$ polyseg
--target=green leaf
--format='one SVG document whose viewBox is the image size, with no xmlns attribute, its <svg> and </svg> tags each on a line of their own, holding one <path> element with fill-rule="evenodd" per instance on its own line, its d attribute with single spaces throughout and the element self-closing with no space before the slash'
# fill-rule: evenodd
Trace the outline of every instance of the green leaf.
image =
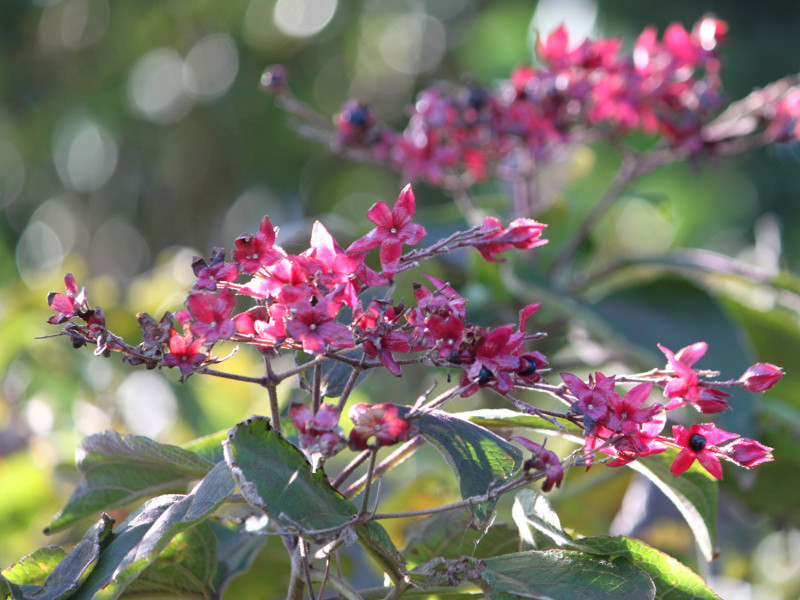
<svg viewBox="0 0 800 600">
<path fill-rule="evenodd" d="M 216 537 L 216 543 L 218 550 L 218 561 L 217 568 L 212 581 L 215 592 L 218 597 L 222 597 L 229 584 L 235 577 L 248 571 L 267 540 L 267 536 L 263 533 L 251 533 L 245 530 L 243 525 L 233 525 L 208 520 L 208 524 Z"/>
<path fill-rule="evenodd" d="M 169 593 L 185 597 L 198 597 L 199 589 L 204 590 L 200 597 L 208 597 L 210 583 L 216 569 L 216 537 L 203 523 L 234 490 L 233 480 L 226 464 L 220 463 L 187 495 L 163 495 L 148 501 L 121 524 L 102 553 L 97 566 L 74 597 L 78 599 L 112 600 L 118 597 L 152 565 L 159 563 L 141 585 L 165 585 L 172 580 L 176 588 Z M 171 555 L 166 549 L 172 547 Z M 192 556 L 181 556 L 185 552 Z"/>
<path fill-rule="evenodd" d="M 122 507 L 135 500 L 172 490 L 179 490 L 192 481 L 203 478 L 214 465 L 208 460 L 191 451 L 172 445 L 158 443 L 144 436 L 122 435 L 112 430 L 85 438 L 77 450 L 78 468 L 84 477 L 70 497 L 66 505 L 55 517 L 45 532 L 52 533 L 62 529 L 83 518 L 101 511 Z"/>
<path fill-rule="evenodd" d="M 218 554 L 215 536 L 207 520 L 194 527 L 175 536 L 159 555 L 157 559 L 126 587 L 123 598 L 130 597 L 207 599 L 222 596 L 216 595 L 212 583 L 217 566 L 217 558 Z"/>
<path fill-rule="evenodd" d="M 316 538 L 314 531 L 343 527 L 359 512 L 356 506 L 331 487 L 322 470 L 312 471 L 310 464 L 302 452 L 273 430 L 267 417 L 254 416 L 236 425 L 230 432 L 224 446 L 226 460 L 243 495 L 249 503 L 263 510 L 270 518 L 284 526 L 298 527 Z M 355 531 L 364 545 L 393 578 L 403 577 L 403 561 L 384 528 L 375 521 L 355 526 Z"/>
<path fill-rule="evenodd" d="M 57 600 L 68 597 L 86 580 L 97 564 L 104 543 L 110 534 L 115 521 L 103 513 L 101 520 L 91 527 L 83 538 L 73 549 L 53 570 L 47 578 L 43 585 L 32 597 L 36 600 Z"/>
<path fill-rule="evenodd" d="M 42 585 L 53 570 L 67 555 L 66 551 L 58 546 L 49 546 L 39 549 L 6 568 L 0 574 L 8 581 L 21 586 Z"/>
<path fill-rule="evenodd" d="M 403 552 L 405 557 L 418 565 L 438 557 L 450 559 L 466 556 L 484 558 L 519 550 L 520 541 L 517 532 L 505 524 L 497 524 L 484 531 L 476 528 L 473 523 L 474 519 L 470 511 L 466 509 L 449 511 L 433 515 L 410 525 L 407 535 L 407 542 Z"/>
<path fill-rule="evenodd" d="M 574 423 L 568 421 L 555 424 L 539 416 L 526 414 L 510 409 L 479 409 L 474 411 L 455 413 L 455 416 L 489 429 L 500 428 L 527 428 L 546 433 L 583 435 L 582 429 Z"/>
<path fill-rule="evenodd" d="M 439 411 L 431 411 L 413 419 L 424 438 L 439 450 L 458 479 L 462 498 L 467 498 L 484 495 L 498 485 L 519 472 L 523 462 L 523 453 L 519 448 L 485 428 L 453 415 Z M 478 504 L 472 505 L 471 509 L 480 526 L 491 519 L 497 500 L 493 499 Z M 401 415 L 407 415 L 409 408 L 399 406 Z"/>
<path fill-rule="evenodd" d="M 639 540 L 622 536 L 618 537 L 599 536 L 579 539 L 579 544 L 587 551 L 594 551 L 600 554 L 625 557 L 649 574 L 656 587 L 656 600 L 721 600 L 708 586 L 701 577 L 677 560 Z"/>
<path fill-rule="evenodd" d="M 228 430 L 227 429 L 193 440 L 181 447 L 196 454 L 210 462 L 215 464 L 224 461 L 222 443 L 227 437 Z"/>
<path fill-rule="evenodd" d="M 575 539 L 562 530 L 558 517 L 547 499 L 542 495 L 528 489 L 519 491 L 516 497 L 512 513 L 524 540 L 530 543 L 545 541 L 563 548 L 591 554 L 605 555 L 610 558 L 617 557 L 624 557 L 647 572 L 655 583 L 657 600 L 720 600 L 708 587 L 700 576 L 672 557 L 638 540 L 622 536 L 618 537 L 599 536 Z"/>
<path fill-rule="evenodd" d="M 705 558 L 710 561 L 713 557 L 718 495 L 718 482 L 696 463 L 688 470 L 677 477 L 673 476 L 669 469 L 677 453 L 677 450 L 668 450 L 662 453 L 641 458 L 626 465 L 644 475 L 670 499 L 679 510 L 693 532 L 699 548 Z"/>
<path fill-rule="evenodd" d="M 516 494 L 512 511 L 512 516 L 519 530 L 521 539 L 526 543 L 538 549 L 548 549 L 555 546 L 581 549 L 573 544 L 573 539 L 563 531 L 559 518 L 546 497 L 530 489 L 524 489 Z"/>
<path fill-rule="evenodd" d="M 549 550 L 545 551 L 531 551 L 493 557 L 485 560 L 486 570 L 482 573 L 480 585 L 488 593 L 506 592 L 520 597 L 547 600 L 651 600 L 655 598 L 655 586 L 648 574 L 626 559 L 620 558 L 613 560 L 569 550 Z"/>
</svg>

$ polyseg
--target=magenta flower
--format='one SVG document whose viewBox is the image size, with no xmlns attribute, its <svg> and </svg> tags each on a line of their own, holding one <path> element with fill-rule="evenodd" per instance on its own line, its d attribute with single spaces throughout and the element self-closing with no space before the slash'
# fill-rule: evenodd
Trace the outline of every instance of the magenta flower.
<svg viewBox="0 0 800 600">
<path fill-rule="evenodd" d="M 218 282 L 233 282 L 239 277 L 239 266 L 235 263 L 226 263 L 224 260 L 224 250 L 218 248 L 214 248 L 208 263 L 202 257 L 195 257 L 192 264 L 192 268 L 197 280 L 192 288 L 196 290 L 216 291 Z"/>
<path fill-rule="evenodd" d="M 55 292 L 50 292 L 47 297 L 48 306 L 59 314 L 49 317 L 48 323 L 55 324 L 59 324 L 64 322 L 75 316 L 80 316 L 88 310 L 88 305 L 86 299 L 85 289 L 78 290 L 76 281 L 72 273 L 67 273 L 64 279 L 66 295 Z"/>
<path fill-rule="evenodd" d="M 353 405 L 349 412 L 349 417 L 353 422 L 354 426 L 350 434 L 350 445 L 353 449 L 362 450 L 376 446 L 392 445 L 401 441 L 407 441 L 410 425 L 408 421 L 399 416 L 398 406 L 386 403 L 376 405 L 358 404 Z"/>
<path fill-rule="evenodd" d="M 169 339 L 169 353 L 164 355 L 164 362 L 171 367 L 178 367 L 182 374 L 182 380 L 189 376 L 197 365 L 205 361 L 207 355 L 202 352 L 204 339 L 200 338 L 194 339 L 191 334 L 184 336 L 179 334 L 173 330 Z"/>
<path fill-rule="evenodd" d="M 524 469 L 529 470 L 542 471 L 544 475 L 544 481 L 542 485 L 542 491 L 547 492 L 551 491 L 553 487 L 560 487 L 564 476 L 564 471 L 559 458 L 554 452 L 547 450 L 544 446 L 520 436 L 514 436 L 509 439 L 517 442 L 533 453 L 532 457 L 524 462 Z"/>
<path fill-rule="evenodd" d="M 267 267 L 275 264 L 283 259 L 285 255 L 281 249 L 274 245 L 276 234 L 269 217 L 265 216 L 261 222 L 259 231 L 255 236 L 249 235 L 239 236 L 235 241 L 236 248 L 233 252 L 234 260 L 241 266 L 243 273 L 254 274 L 262 267 Z"/>
<path fill-rule="evenodd" d="M 498 220 L 492 217 L 486 217 L 479 233 L 486 232 L 468 243 L 474 246 L 481 254 L 485 260 L 492 262 L 504 262 L 505 258 L 496 258 L 496 254 L 504 252 L 513 248 L 528 249 L 547 244 L 548 240 L 541 238 L 541 234 L 547 226 L 532 219 L 520 218 L 512 221 L 506 230 Z"/>
<path fill-rule="evenodd" d="M 606 425 L 611 414 L 610 409 L 610 404 L 612 397 L 615 393 L 615 376 L 607 377 L 596 371 L 594 380 L 590 374 L 588 385 L 572 373 L 561 373 L 561 376 L 570 392 L 578 399 L 573 405 L 572 410 L 584 416 L 584 428 L 587 433 L 595 431 L 597 427 Z"/>
<path fill-rule="evenodd" d="M 315 415 L 307 405 L 299 403 L 292 403 L 289 410 L 289 416 L 300 433 L 300 446 L 310 454 L 320 454 L 326 457 L 333 456 L 341 450 L 345 444 L 341 429 L 338 424 L 339 420 L 339 413 L 335 405 L 327 403 L 322 404 Z"/>
<path fill-rule="evenodd" d="M 206 343 L 211 344 L 220 339 L 230 338 L 236 331 L 236 326 L 230 318 L 235 304 L 235 296 L 230 290 L 222 289 L 218 295 L 202 292 L 191 293 L 186 302 L 187 307 L 193 318 L 190 328 L 195 336 L 204 338 Z"/>
<path fill-rule="evenodd" d="M 351 244 L 346 252 L 365 252 L 380 245 L 380 260 L 384 276 L 390 278 L 395 274 L 401 258 L 403 244 L 412 245 L 420 241 L 426 234 L 425 228 L 418 224 L 411 223 L 415 210 L 415 200 L 412 188 L 409 183 L 401 192 L 393 209 L 390 210 L 387 204 L 381 201 L 373 205 L 367 213 L 368 218 L 376 225 L 374 229 Z"/>
<path fill-rule="evenodd" d="M 696 409 L 705 414 L 720 412 L 729 408 L 729 404 L 725 398 L 731 394 L 704 386 L 700 383 L 698 373 L 691 368 L 705 353 L 708 347 L 705 342 L 699 342 L 683 348 L 676 354 L 660 344 L 658 346 L 667 358 L 669 366 L 673 369 L 675 375 L 670 378 L 663 391 L 664 395 L 672 400 L 665 406 L 666 411 L 691 403 Z"/>
<path fill-rule="evenodd" d="M 739 435 L 718 429 L 710 423 L 692 425 L 689 429 L 679 425 L 672 426 L 675 443 L 683 448 L 672 463 L 670 470 L 674 476 L 678 476 L 689 468 L 697 460 L 715 479 L 723 479 L 722 467 L 717 455 L 724 452 L 715 446 L 735 438 Z"/>
<path fill-rule="evenodd" d="M 355 345 L 352 332 L 343 324 L 333 320 L 338 310 L 338 305 L 331 301 L 330 297 L 326 296 L 321 299 L 314 305 L 308 300 L 303 299 L 290 304 L 285 325 L 286 332 L 294 339 L 302 344 L 303 350 L 308 353 L 317 354 L 325 352 L 328 344 L 341 348 L 351 348 Z"/>
<path fill-rule="evenodd" d="M 767 363 L 756 363 L 748 368 L 742 376 L 738 380 L 744 389 L 753 392 L 761 392 L 769 389 L 786 374 L 780 367 Z"/>
</svg>

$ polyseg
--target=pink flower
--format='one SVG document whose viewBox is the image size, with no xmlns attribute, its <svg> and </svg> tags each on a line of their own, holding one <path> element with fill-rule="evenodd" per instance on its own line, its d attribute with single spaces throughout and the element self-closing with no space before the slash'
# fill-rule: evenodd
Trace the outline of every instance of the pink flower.
<svg viewBox="0 0 800 600">
<path fill-rule="evenodd" d="M 577 402 L 573 404 L 572 410 L 584 416 L 584 428 L 587 433 L 595 432 L 598 425 L 603 426 L 608 423 L 610 415 L 610 402 L 614 393 L 615 377 L 605 377 L 602 373 L 596 372 L 594 380 L 590 374 L 588 385 L 572 373 L 561 373 L 561 376 L 570 392 L 577 398 Z"/>
<path fill-rule="evenodd" d="M 288 318 L 285 323 L 286 332 L 293 338 L 302 344 L 304 352 L 319 354 L 325 352 L 328 344 L 341 348 L 352 348 L 354 344 L 353 333 L 343 324 L 333 320 L 338 310 L 338 305 L 330 300 L 330 296 L 326 296 L 313 305 L 310 301 L 305 299 L 289 304 Z"/>
<path fill-rule="evenodd" d="M 233 282 L 239 277 L 239 266 L 235 263 L 225 263 L 224 259 L 225 251 L 219 248 L 214 248 L 208 264 L 202 257 L 195 257 L 192 264 L 192 268 L 197 280 L 192 288 L 196 290 L 216 291 L 219 282 Z"/>
<path fill-rule="evenodd" d="M 284 257 L 283 251 L 278 247 L 274 246 L 276 235 L 270 219 L 266 215 L 261 221 L 259 233 L 254 236 L 250 235 L 239 236 L 235 241 L 236 248 L 233 252 L 234 259 L 241 267 L 243 272 L 250 274 L 255 273 L 262 267 L 274 265 Z"/>
<path fill-rule="evenodd" d="M 492 217 L 487 217 L 484 221 L 480 232 L 486 232 L 468 243 L 479 251 L 485 260 L 492 262 L 502 262 L 506 259 L 496 257 L 495 255 L 514 248 L 523 249 L 529 249 L 548 243 L 547 239 L 541 239 L 541 233 L 547 226 L 532 219 L 520 218 L 511 222 L 508 229 L 504 229 L 500 222 Z"/>
<path fill-rule="evenodd" d="M 236 331 L 236 326 L 230 317 L 235 304 L 235 296 L 229 289 L 222 289 L 217 296 L 212 294 L 195 292 L 190 294 L 186 302 L 187 307 L 193 318 L 190 328 L 195 336 L 204 338 L 206 343 L 211 344 L 220 339 L 230 338 Z"/>
<path fill-rule="evenodd" d="M 746 438 L 742 438 L 724 447 L 723 451 L 726 457 L 743 467 L 752 468 L 769 461 L 773 460 L 772 452 L 773 448 L 766 446 L 755 440 Z"/>
<path fill-rule="evenodd" d="M 769 389 L 782 378 L 785 374 L 781 368 L 768 363 L 756 363 L 748 368 L 742 376 L 738 380 L 742 387 L 751 392 L 761 392 Z"/>
<path fill-rule="evenodd" d="M 665 407 L 666 411 L 691 403 L 696 409 L 705 414 L 720 412 L 730 407 L 725 397 L 731 395 L 723 391 L 703 386 L 700 382 L 697 372 L 691 368 L 705 353 L 708 347 L 705 342 L 699 342 L 683 348 L 676 354 L 667 348 L 659 344 L 658 346 L 668 359 L 668 363 L 675 373 L 664 387 L 664 395 L 672 400 Z"/>
<path fill-rule="evenodd" d="M 532 452 L 532 457 L 524 463 L 524 469 L 529 470 L 543 471 L 545 480 L 542 485 L 542 489 L 545 493 L 551 491 L 553 487 L 560 487 L 564 475 L 564 471 L 559 458 L 554 452 L 547 450 L 544 446 L 520 436 L 514 436 L 509 439 L 517 442 Z"/>
<path fill-rule="evenodd" d="M 84 287 L 79 292 L 76 281 L 72 273 L 67 273 L 64 278 L 66 295 L 55 292 L 50 292 L 47 297 L 48 306 L 59 314 L 49 317 L 48 323 L 55 324 L 59 324 L 64 322 L 75 316 L 80 316 L 88 311 L 88 306 Z"/>
<path fill-rule="evenodd" d="M 376 405 L 358 404 L 353 405 L 349 412 L 349 417 L 353 422 L 354 426 L 350 434 L 350 446 L 354 449 L 363 450 L 376 445 L 381 446 L 391 445 L 408 439 L 410 425 L 408 421 L 399 416 L 398 407 L 392 404 L 385 403 Z"/>
<path fill-rule="evenodd" d="M 289 416 L 300 433 L 300 446 L 310 454 L 320 454 L 326 457 L 332 456 L 339 452 L 345 445 L 339 425 L 339 413 L 335 405 L 327 403 L 322 404 L 315 415 L 307 405 L 299 403 L 292 403 L 289 410 Z"/>
<path fill-rule="evenodd" d="M 723 451 L 715 447 L 716 445 L 736 438 L 738 434 L 727 432 L 716 428 L 714 424 L 706 423 L 693 425 L 687 430 L 684 426 L 676 425 L 672 427 L 675 443 L 683 448 L 672 463 L 670 470 L 674 476 L 678 476 L 689 468 L 696 459 L 715 479 L 723 479 L 722 467 L 716 454 L 723 454 Z"/>
<path fill-rule="evenodd" d="M 207 355 L 202 352 L 203 342 L 203 338 L 198 338 L 194 339 L 191 334 L 184 336 L 179 334 L 173 330 L 169 339 L 169 353 L 164 355 L 164 362 L 171 367 L 178 367 L 182 374 L 182 380 L 189 376 L 197 365 L 205 361 Z"/>
<path fill-rule="evenodd" d="M 347 252 L 365 252 L 380 245 L 380 260 L 384 275 L 389 279 L 394 275 L 399 264 L 402 253 L 402 244 L 413 245 L 420 241 L 426 234 L 425 228 L 418 224 L 411 223 L 415 210 L 415 199 L 410 183 L 402 190 L 394 207 L 391 211 L 387 204 L 381 201 L 372 206 L 367 213 L 368 218 L 377 226 L 367 234 L 357 240 L 348 248 Z"/>
</svg>

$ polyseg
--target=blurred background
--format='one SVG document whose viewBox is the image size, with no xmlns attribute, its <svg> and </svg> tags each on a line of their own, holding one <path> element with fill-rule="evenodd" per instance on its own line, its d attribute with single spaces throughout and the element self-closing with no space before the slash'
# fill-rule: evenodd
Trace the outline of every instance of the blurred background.
<svg viewBox="0 0 800 600">
<path fill-rule="evenodd" d="M 233 382 L 193 378 L 181 387 L 175 374 L 146 371 L 71 349 L 66 339 L 34 339 L 48 334 L 46 293 L 63 290 L 63 274 L 71 271 L 88 290 L 90 303 L 105 308 L 110 329 L 137 343 L 136 311 L 155 315 L 180 308 L 193 279 L 190 266 L 193 255 L 208 256 L 215 245 L 230 249 L 236 235 L 255 232 L 265 213 L 281 228 L 279 243 L 290 251 L 301 250 L 314 219 L 321 218 L 344 244 L 365 231 L 365 211 L 378 199 L 392 203 L 405 183 L 393 172 L 347 162 L 295 133 L 292 119 L 257 89 L 262 70 L 271 63 L 285 64 L 294 93 L 323 114 L 332 115 L 351 96 L 370 103 L 381 122 L 398 125 L 418 90 L 440 79 L 489 83 L 532 59 L 536 36 L 566 22 L 573 37 L 622 35 L 629 46 L 645 25 L 691 24 L 708 11 L 729 23 L 728 41 L 722 49 L 724 86 L 732 100 L 798 69 L 800 5 L 793 2 L 744 3 L 689 1 L 645 3 L 628 0 L 544 0 L 526 3 L 509 0 L 231 0 L 227 1 L 7 0 L 0 3 L 0 496 L 0 567 L 48 543 L 67 543 L 72 538 L 48 539 L 41 532 L 77 482 L 73 452 L 82 437 L 111 427 L 177 444 L 228 427 L 250 414 L 268 411 L 261 390 Z M 643 364 L 662 364 L 655 341 L 678 347 L 700 340 L 734 340 L 739 354 L 709 353 L 708 365 L 731 368 L 722 375 L 735 378 L 755 359 L 781 364 L 790 375 L 759 404 L 748 399 L 745 428 L 776 448 L 776 462 L 726 481 L 719 540 L 724 561 L 700 568 L 688 532 L 654 508 L 636 533 L 701 569 L 725 598 L 796 599 L 800 593 L 800 494 L 791 474 L 800 462 L 800 385 L 791 380 L 800 357 L 798 285 L 791 274 L 800 264 L 800 147 L 786 144 L 725 161 L 676 165 L 636 183 L 601 223 L 591 246 L 594 265 L 692 246 L 736 257 L 782 280 L 778 288 L 735 281 L 704 283 L 658 272 L 656 285 L 585 289 L 587 301 L 644 356 Z M 603 148 L 587 148 L 548 179 L 558 200 L 541 219 L 555 243 L 566 236 L 618 164 Z M 596 474 L 555 499 L 565 525 L 583 533 L 606 531 L 620 508 L 630 474 Z M 515 314 L 523 302 L 484 267 L 474 267 L 469 278 L 458 264 L 445 267 L 448 278 L 465 286 L 474 315 Z M 594 364 L 609 360 L 594 329 L 558 330 L 558 314 L 552 314 L 555 332 L 544 351 Z M 449 199 L 437 189 L 417 184 L 418 219 L 434 234 L 464 225 Z M 404 474 L 418 480 L 433 502 L 451 482 L 445 473 L 421 470 Z M 629 303 L 657 312 L 664 320 L 642 317 L 661 338 L 645 340 Z M 263 581 L 243 582 L 229 597 L 263 597 L 271 593 Z M 235 368 L 253 373 L 257 359 L 244 351 Z M 274 564 L 282 550 L 268 545 L 260 560 Z M 535 265 L 514 267 L 539 286 Z M 590 493 L 597 510 L 591 522 L 582 506 Z M 498 187 L 486 193 L 489 206 L 508 191 Z M 409 403 L 417 389 L 406 382 Z"/>
</svg>

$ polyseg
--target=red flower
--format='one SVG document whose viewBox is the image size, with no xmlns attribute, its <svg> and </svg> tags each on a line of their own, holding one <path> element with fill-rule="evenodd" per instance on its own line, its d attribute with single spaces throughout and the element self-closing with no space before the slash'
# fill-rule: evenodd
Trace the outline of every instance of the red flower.
<svg viewBox="0 0 800 600">
<path fill-rule="evenodd" d="M 504 229 L 500 222 L 492 217 L 487 217 L 484 221 L 480 231 L 485 233 L 480 235 L 470 242 L 481 254 L 485 260 L 492 262 L 502 262 L 506 259 L 496 257 L 495 255 L 513 248 L 528 249 L 546 244 L 549 241 L 540 237 L 546 226 L 532 219 L 522 218 L 516 219 L 510 223 L 508 229 Z"/>
<path fill-rule="evenodd" d="M 588 385 L 576 376 L 570 373 L 561 373 L 561 376 L 571 393 L 577 398 L 577 402 L 573 405 L 572 410 L 584 416 L 584 428 L 587 434 L 596 430 L 598 425 L 603 426 L 607 424 L 610 416 L 610 403 L 614 392 L 615 380 L 614 376 L 607 377 L 597 371 L 594 380 L 590 374 Z"/>
<path fill-rule="evenodd" d="M 716 428 L 714 424 L 707 423 L 693 425 L 687 430 L 684 426 L 674 425 L 672 429 L 676 444 L 683 448 L 673 462 L 670 469 L 675 477 L 686 471 L 696 459 L 714 478 L 723 479 L 722 467 L 716 454 L 723 454 L 723 451 L 715 447 L 716 445 L 736 438 L 738 434 L 727 432 Z"/>
<path fill-rule="evenodd" d="M 226 289 L 222 289 L 217 296 L 209 293 L 191 293 L 185 304 L 194 319 L 191 323 L 191 331 L 195 336 L 204 338 L 206 343 L 211 344 L 220 339 L 230 338 L 236 331 L 236 327 L 230 316 L 235 304 L 235 298 L 233 293 Z"/>
<path fill-rule="evenodd" d="M 182 380 L 189 376 L 193 371 L 196 365 L 200 364 L 205 361 L 207 355 L 201 351 L 203 346 L 204 338 L 198 338 L 194 339 L 191 334 L 184 336 L 172 330 L 169 340 L 169 353 L 164 355 L 164 362 L 171 367 L 178 367 L 182 374 Z"/>
<path fill-rule="evenodd" d="M 664 387 L 664 395 L 673 400 L 664 407 L 667 411 L 690 403 L 699 411 L 706 414 L 720 412 L 730 407 L 725 398 L 731 394 L 725 392 L 700 385 L 698 373 L 691 368 L 705 353 L 708 347 L 705 342 L 699 342 L 683 348 L 676 354 L 667 348 L 659 344 L 658 346 L 665 355 L 675 374 Z"/>
<path fill-rule="evenodd" d="M 357 240 L 348 248 L 347 252 L 362 252 L 367 251 L 380 245 L 380 260 L 384 275 L 389 279 L 394 275 L 399 264 L 402 253 L 402 244 L 413 245 L 420 241 L 426 234 L 425 228 L 418 224 L 411 223 L 415 210 L 415 199 L 410 183 L 402 190 L 394 207 L 391 211 L 387 204 L 381 201 L 373 205 L 367 213 L 368 218 L 377 226 L 363 237 Z"/>
<path fill-rule="evenodd" d="M 301 447 L 311 454 L 320 454 L 326 457 L 332 456 L 339 452 L 344 446 L 344 441 L 339 424 L 339 413 L 335 405 L 327 403 L 322 404 L 315 415 L 307 405 L 299 403 L 292 403 L 289 410 L 289 415 L 293 423 L 299 431 Z"/>
<path fill-rule="evenodd" d="M 533 453 L 532 457 L 524 463 L 525 470 L 532 470 L 543 471 L 545 480 L 542 485 L 542 489 L 545 493 L 551 491 L 553 487 L 560 487 L 564 476 L 564 471 L 559 458 L 556 454 L 539 444 L 520 436 L 513 436 L 510 439 L 519 443 Z"/>
<path fill-rule="evenodd" d="M 363 450 L 376 445 L 380 446 L 391 445 L 408 439 L 409 429 L 409 422 L 398 415 L 398 406 L 391 404 L 386 403 L 377 405 L 357 404 L 350 409 L 349 416 L 354 424 L 350 434 L 350 446 L 354 449 Z"/>
<path fill-rule="evenodd" d="M 50 292 L 47 297 L 48 306 L 53 310 L 58 312 L 58 314 L 50 317 L 48 323 L 55 324 L 59 324 L 64 322 L 75 316 L 80 316 L 88 311 L 88 305 L 86 299 L 85 289 L 78 290 L 76 281 L 72 273 L 67 273 L 64 278 L 66 295 L 55 292 Z"/>
<path fill-rule="evenodd" d="M 233 252 L 234 259 L 241 267 L 243 272 L 250 274 L 255 273 L 262 267 L 271 266 L 283 259 L 285 255 L 279 247 L 274 246 L 276 235 L 270 219 L 266 215 L 261 221 L 259 233 L 254 236 L 250 235 L 239 236 L 235 241 L 236 248 Z"/>
<path fill-rule="evenodd" d="M 216 291 L 218 282 L 232 282 L 236 280 L 239 274 L 239 266 L 234 263 L 224 263 L 224 250 L 218 248 L 214 248 L 208 263 L 202 257 L 195 257 L 192 264 L 192 268 L 197 280 L 192 288 L 196 290 Z"/>
<path fill-rule="evenodd" d="M 785 375 L 781 368 L 768 363 L 756 363 L 748 368 L 742 376 L 738 380 L 742 387 L 751 392 L 761 392 L 769 389 L 781 378 Z"/>
<path fill-rule="evenodd" d="M 328 344 L 342 348 L 352 348 L 354 344 L 353 334 L 345 325 L 333 320 L 338 310 L 338 305 L 330 300 L 330 296 L 325 296 L 314 305 L 308 300 L 303 299 L 290 304 L 285 325 L 286 332 L 293 338 L 301 343 L 305 352 L 317 354 L 325 352 Z"/>
</svg>

